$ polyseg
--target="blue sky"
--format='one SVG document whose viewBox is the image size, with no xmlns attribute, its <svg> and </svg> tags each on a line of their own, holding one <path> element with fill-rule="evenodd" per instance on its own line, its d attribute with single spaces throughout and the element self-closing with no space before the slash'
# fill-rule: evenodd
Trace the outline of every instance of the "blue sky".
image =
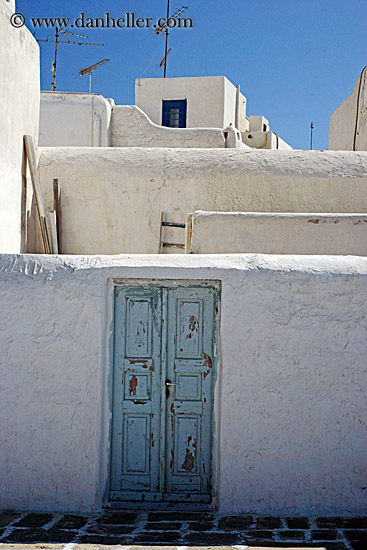
<svg viewBox="0 0 367 550">
<path fill-rule="evenodd" d="M 170 32 L 169 45 L 172 50 L 168 59 L 167 76 L 195 76 L 226 75 L 235 85 L 240 84 L 242 93 L 247 97 L 247 115 L 264 115 L 269 120 L 271 128 L 295 148 L 310 148 L 310 121 L 314 123 L 314 149 L 326 149 L 328 144 L 328 122 L 331 113 L 350 92 L 363 67 L 367 64 L 367 2 L 363 0 L 189 0 L 183 1 L 170 0 L 172 13 L 184 4 L 189 7 L 185 14 L 193 19 L 193 29 L 174 29 Z M 88 77 L 79 76 L 79 70 L 104 58 L 110 58 L 111 62 L 93 72 L 92 91 L 114 98 L 117 104 L 134 104 L 134 82 L 136 78 L 163 76 L 159 64 L 164 54 L 164 37 L 155 35 L 152 29 L 79 29 L 69 29 L 87 35 L 89 42 L 103 42 L 105 47 L 60 46 L 58 60 L 57 91 L 88 91 Z M 102 1 L 90 0 L 17 0 L 17 11 L 26 15 L 28 28 L 39 38 L 45 38 L 51 31 L 47 28 L 34 30 L 30 22 L 30 17 L 69 17 L 74 20 L 83 11 L 86 17 L 102 17 L 108 11 L 113 18 L 124 17 L 126 12 L 134 12 L 137 17 L 152 17 L 154 21 L 166 14 L 167 0 L 106 0 Z M 51 90 L 51 61 L 54 56 L 54 45 L 41 43 L 41 88 Z"/>
</svg>

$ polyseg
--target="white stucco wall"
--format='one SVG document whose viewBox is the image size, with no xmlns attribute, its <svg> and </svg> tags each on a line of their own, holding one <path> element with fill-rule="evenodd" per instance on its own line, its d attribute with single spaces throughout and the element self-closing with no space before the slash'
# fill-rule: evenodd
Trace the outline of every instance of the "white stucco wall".
<svg viewBox="0 0 367 550">
<path fill-rule="evenodd" d="M 54 146 L 105 147 L 111 143 L 109 138 L 111 114 L 113 100 L 108 100 L 97 94 L 88 94 L 61 92 L 41 92 L 39 136 L 39 146 Z"/>
<path fill-rule="evenodd" d="M 335 110 L 330 117 L 329 126 L 329 150 L 346 150 L 367 151 L 367 65 L 356 81 L 352 92 Z M 355 132 L 356 132 L 355 149 L 353 149 Z"/>
<path fill-rule="evenodd" d="M 11 9 L 12 13 L 15 12 L 15 0 L 3 0 L 9 7 Z"/>
<path fill-rule="evenodd" d="M 135 83 L 135 104 L 142 109 L 155 124 L 162 125 L 162 100 L 168 100 L 187 99 L 187 128 L 223 128 L 231 123 L 235 125 L 236 88 L 225 76 L 211 76 L 206 77 L 154 78 L 145 78 L 137 79 Z M 239 128 L 241 132 L 248 129 L 248 122 L 246 118 L 246 98 L 240 93 L 240 113 Z"/>
<path fill-rule="evenodd" d="M 271 131 L 264 132 L 260 131 L 249 131 L 247 132 L 242 132 L 241 135 L 243 143 L 250 147 L 259 149 L 292 150 L 292 147 L 283 140 L 275 133 Z"/>
<path fill-rule="evenodd" d="M 261 115 L 251 115 L 249 118 L 249 126 L 248 131 L 251 132 L 266 132 L 270 130 L 269 123 L 269 122 L 266 118 Z"/>
<path fill-rule="evenodd" d="M 23 134 L 32 135 L 37 144 L 39 109 L 39 48 L 37 43 L 26 27 L 14 28 L 10 22 L 10 18 L 15 8 L 14 3 L 1 0 L 0 7 L 0 123 L 0 252 L 20 252 L 23 246 L 22 217 L 24 222 L 26 216 L 25 209 L 25 192 L 26 186 L 22 176 L 25 171 L 23 145 Z"/>
<path fill-rule="evenodd" d="M 248 129 L 248 120 L 246 116 L 247 99 L 240 91 L 238 95 L 238 107 L 237 104 L 237 89 L 228 79 L 224 77 L 224 110 L 223 125 L 224 127 L 230 124 L 234 126 L 238 126 L 238 131 L 244 131 Z M 238 124 L 236 125 L 236 109 L 238 109 Z"/>
<path fill-rule="evenodd" d="M 189 216 L 187 224 L 186 253 L 200 254 L 253 253 L 276 254 L 350 255 L 367 256 L 367 214 L 304 214 L 223 212 L 196 212 Z"/>
<path fill-rule="evenodd" d="M 42 510 L 88 510 L 101 508 L 108 473 L 111 365 L 112 278 L 195 279 L 213 279 L 222 281 L 219 375 L 216 388 L 214 453 L 217 501 L 220 511 L 301 514 L 362 514 L 367 512 L 365 496 L 365 474 L 367 463 L 366 330 L 367 258 L 240 255 L 214 256 L 183 256 L 57 257 L 8 255 L 0 258 L 0 347 L 1 351 L 0 448 L 0 508 Z"/>
<path fill-rule="evenodd" d="M 207 149 L 69 148 L 41 148 L 40 175 L 46 207 L 52 208 L 52 178 L 58 178 L 62 189 L 63 233 L 63 249 L 65 253 L 109 253 L 157 253 L 159 244 L 160 215 L 164 212 L 168 221 L 185 222 L 188 215 L 196 210 L 240 212 L 300 212 L 354 213 L 367 212 L 367 153 L 306 151 L 266 151 L 227 149 Z M 170 240 L 168 232 L 165 237 Z"/>
<path fill-rule="evenodd" d="M 183 128 L 183 129 L 163 127 L 153 123 L 143 111 L 139 107 L 123 105 L 125 106 L 116 106 L 112 108 L 111 129 L 111 146 L 116 147 L 168 147 L 191 148 L 224 148 L 225 142 L 221 128 Z"/>
</svg>

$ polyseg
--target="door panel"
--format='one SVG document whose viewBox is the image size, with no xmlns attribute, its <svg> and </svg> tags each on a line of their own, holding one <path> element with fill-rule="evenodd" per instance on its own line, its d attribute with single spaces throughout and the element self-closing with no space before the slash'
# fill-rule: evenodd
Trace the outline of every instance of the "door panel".
<svg viewBox="0 0 367 550">
<path fill-rule="evenodd" d="M 115 329 L 113 416 L 112 439 L 111 490 L 115 498 L 130 496 L 130 491 L 145 491 L 154 493 L 159 491 L 159 472 L 160 394 L 161 381 L 160 366 L 161 299 L 159 289 L 144 289 L 140 287 L 120 288 L 115 291 Z"/>
<path fill-rule="evenodd" d="M 133 284 L 115 289 L 115 327 L 112 438 L 110 499 L 115 500 L 178 501 L 209 502 L 211 498 L 211 466 L 213 379 L 215 329 L 215 306 L 217 289 L 207 285 L 181 286 L 165 282 L 145 286 Z"/>
<path fill-rule="evenodd" d="M 151 357 L 152 332 L 152 297 L 130 296 L 126 298 L 126 357 L 133 358 L 137 357 L 142 358 L 147 358 Z"/>
<path fill-rule="evenodd" d="M 210 497 L 211 461 L 212 379 L 211 367 L 213 354 L 213 314 L 214 310 L 213 289 L 205 288 L 178 288 L 170 290 L 168 300 L 167 377 L 172 386 L 168 386 L 166 410 L 167 420 L 166 461 L 166 491 L 171 501 L 175 497 L 175 493 L 193 493 L 197 495 L 196 500 L 206 500 Z"/>
<path fill-rule="evenodd" d="M 186 358 L 201 358 L 202 354 L 202 332 L 201 327 L 203 326 L 202 311 L 202 300 L 191 300 L 180 298 L 176 298 L 176 313 L 175 311 L 177 327 L 176 328 L 176 357 L 185 359 Z"/>
<path fill-rule="evenodd" d="M 144 415 L 124 414 L 124 433 L 126 436 L 123 447 L 124 462 L 123 463 L 123 474 L 127 474 L 136 473 L 149 475 L 149 447 L 148 447 L 150 431 L 150 415 Z"/>
</svg>

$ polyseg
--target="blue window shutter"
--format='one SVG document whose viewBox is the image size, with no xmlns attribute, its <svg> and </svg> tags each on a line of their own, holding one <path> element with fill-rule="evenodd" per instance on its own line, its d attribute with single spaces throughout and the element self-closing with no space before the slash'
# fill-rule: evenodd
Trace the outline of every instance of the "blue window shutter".
<svg viewBox="0 0 367 550">
<path fill-rule="evenodd" d="M 162 111 L 162 125 L 167 127 L 182 128 L 186 128 L 187 104 L 187 100 L 185 99 L 183 100 L 163 100 Z"/>
</svg>

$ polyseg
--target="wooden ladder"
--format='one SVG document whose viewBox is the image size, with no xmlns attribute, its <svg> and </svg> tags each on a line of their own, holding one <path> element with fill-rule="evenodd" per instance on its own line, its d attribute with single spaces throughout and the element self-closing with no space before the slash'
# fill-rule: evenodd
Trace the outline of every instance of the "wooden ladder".
<svg viewBox="0 0 367 550">
<path fill-rule="evenodd" d="M 159 245 L 159 249 L 157 253 L 162 254 L 163 247 L 164 248 L 172 248 L 185 249 L 185 244 L 174 243 L 170 243 L 163 241 L 163 237 L 162 235 L 163 231 L 163 227 L 172 227 L 185 229 L 187 224 L 183 223 L 179 223 L 167 221 L 164 221 L 164 214 L 162 211 L 161 216 L 160 222 Z"/>
</svg>

